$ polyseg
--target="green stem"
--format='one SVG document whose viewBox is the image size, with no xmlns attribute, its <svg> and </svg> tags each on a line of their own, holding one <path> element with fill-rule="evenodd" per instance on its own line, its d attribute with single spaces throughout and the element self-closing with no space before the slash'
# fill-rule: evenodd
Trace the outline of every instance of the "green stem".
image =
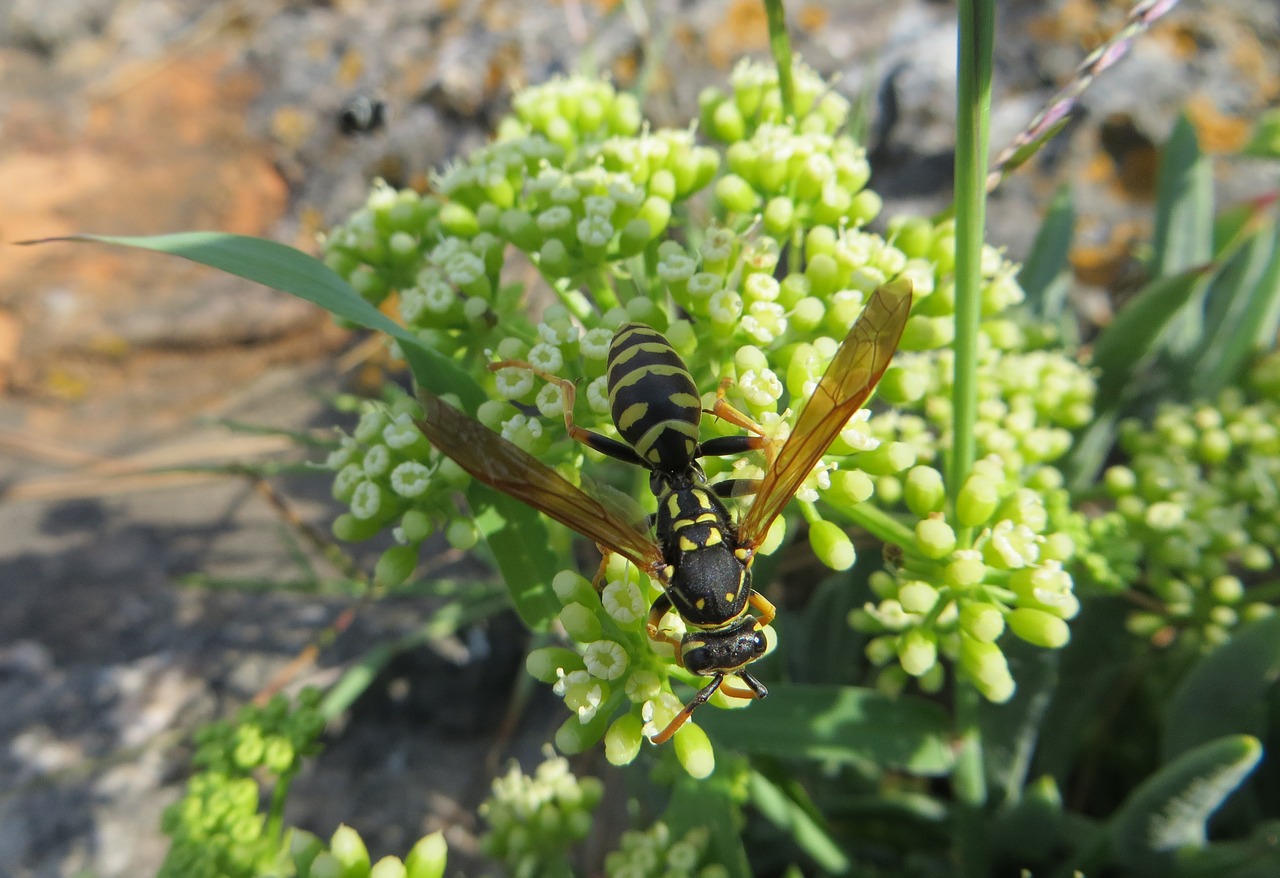
<svg viewBox="0 0 1280 878">
<path fill-rule="evenodd" d="M 958 874 L 970 878 L 983 878 L 989 874 L 986 850 L 986 822 L 983 808 L 987 797 L 982 738 L 978 717 L 981 696 L 973 685 L 964 679 L 958 679 L 955 688 L 955 699 L 957 746 L 956 765 L 952 775 L 952 785 L 956 800 L 955 810 Z"/>
<path fill-rule="evenodd" d="M 976 457 L 977 364 L 978 340 L 981 312 L 981 259 L 985 219 L 985 185 L 989 129 L 994 21 L 993 0 L 968 0 L 959 4 L 959 51 L 955 201 L 956 235 L 955 276 L 956 286 L 953 405 L 953 441 L 947 460 L 946 480 L 952 511 L 959 491 Z M 967 528 L 958 535 L 962 545 L 968 546 L 973 536 Z"/>
<path fill-rule="evenodd" d="M 778 71 L 779 87 L 784 117 L 794 118 L 795 112 L 792 70 L 792 56 L 782 0 L 765 0 L 764 4 L 767 17 L 771 52 Z"/>
<path fill-rule="evenodd" d="M 835 508 L 836 514 L 874 536 L 883 544 L 904 547 L 915 547 L 915 532 L 889 513 L 870 502 L 862 502 L 850 506 Z"/>
<path fill-rule="evenodd" d="M 977 360 L 981 307 L 981 259 L 985 221 L 985 182 L 987 165 L 994 28 L 994 0 L 963 0 L 959 5 L 958 52 L 957 141 L 955 165 L 956 285 L 952 446 L 947 459 L 947 488 L 952 513 L 959 492 L 976 458 Z M 955 690 L 955 724 L 958 749 L 953 781 L 956 804 L 958 873 L 971 878 L 988 875 L 984 808 L 987 798 L 982 737 L 978 719 L 981 696 L 972 684 L 960 678 Z M 971 545 L 973 530 L 966 528 L 957 533 L 962 546 Z"/>
<path fill-rule="evenodd" d="M 606 270 L 602 267 L 587 273 L 586 282 L 589 290 L 601 314 L 605 313 L 614 308 L 621 307 L 621 302 L 613 285 L 610 280 Z"/>
</svg>

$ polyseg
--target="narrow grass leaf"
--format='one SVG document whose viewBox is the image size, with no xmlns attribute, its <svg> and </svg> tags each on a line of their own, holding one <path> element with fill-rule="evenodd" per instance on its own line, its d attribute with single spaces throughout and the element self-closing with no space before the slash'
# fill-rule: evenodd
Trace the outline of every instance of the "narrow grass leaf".
<svg viewBox="0 0 1280 878">
<path fill-rule="evenodd" d="M 388 334 L 399 342 L 416 381 L 438 393 L 455 393 L 471 409 L 485 399 L 477 383 L 449 358 L 423 345 L 420 340 L 365 300 L 347 283 L 320 260 L 287 245 L 255 237 L 216 232 L 186 232 L 167 235 L 136 237 L 81 235 L 22 243 L 73 242 L 102 243 L 174 255 L 286 292 L 313 303 L 355 324 Z"/>
<path fill-rule="evenodd" d="M 1157 183 L 1157 199 L 1151 277 L 1160 279 L 1178 276 L 1213 259 L 1214 207 L 1211 161 L 1199 150 L 1195 129 L 1184 114 L 1179 119 L 1162 151 Z M 1197 309 L 1189 308 L 1179 313 L 1171 323 L 1160 344 L 1175 356 L 1184 354 L 1201 343 L 1201 315 Z"/>
<path fill-rule="evenodd" d="M 1018 280 L 1026 295 L 1025 306 L 1034 317 L 1054 322 L 1061 320 L 1066 304 L 1065 295 L 1054 290 L 1063 286 L 1056 281 L 1069 270 L 1068 256 L 1073 236 L 1076 217 L 1072 192 L 1068 186 L 1061 186 L 1055 194 L 1038 231 L 1031 250 L 1018 275 Z"/>
</svg>

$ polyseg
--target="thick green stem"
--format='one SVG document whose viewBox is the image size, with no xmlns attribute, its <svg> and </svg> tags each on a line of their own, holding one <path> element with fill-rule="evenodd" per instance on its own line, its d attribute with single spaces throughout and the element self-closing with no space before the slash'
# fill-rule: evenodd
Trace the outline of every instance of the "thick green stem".
<svg viewBox="0 0 1280 878">
<path fill-rule="evenodd" d="M 985 219 L 985 194 L 991 89 L 994 19 L 993 0 L 967 0 L 959 4 L 959 47 L 957 136 L 955 167 L 955 206 L 956 228 L 955 278 L 956 285 L 953 411 L 953 439 L 947 462 L 947 486 L 952 507 L 977 454 L 974 427 L 976 421 L 978 337 L 981 313 L 981 260 Z M 972 534 L 966 531 L 959 534 L 962 545 L 968 545 Z"/>
<path fill-rule="evenodd" d="M 766 11 L 771 51 L 778 72 L 780 93 L 784 117 L 794 117 L 795 113 L 791 48 L 785 20 L 785 12 L 782 0 L 765 0 L 764 6 Z"/>
<path fill-rule="evenodd" d="M 976 457 L 977 361 L 982 292 L 981 263 L 985 221 L 985 182 L 987 167 L 994 25 L 994 0 L 964 0 L 959 4 L 957 130 L 955 181 L 956 254 L 955 360 L 952 445 L 947 461 L 947 486 L 951 509 Z M 973 685 L 960 678 L 955 693 L 955 727 L 958 750 L 953 782 L 956 804 L 958 870 L 961 875 L 978 878 L 989 874 L 986 851 L 984 809 L 987 799 L 982 737 L 978 717 L 981 696 Z M 964 528 L 958 535 L 962 545 L 971 545 L 972 531 Z"/>
</svg>

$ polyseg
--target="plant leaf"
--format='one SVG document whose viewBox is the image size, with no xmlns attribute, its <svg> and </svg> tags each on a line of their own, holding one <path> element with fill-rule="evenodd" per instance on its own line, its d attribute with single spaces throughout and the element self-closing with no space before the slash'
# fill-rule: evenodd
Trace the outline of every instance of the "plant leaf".
<svg viewBox="0 0 1280 878">
<path fill-rule="evenodd" d="M 850 861 L 826 830 L 798 803 L 783 790 L 758 771 L 752 770 L 749 776 L 748 787 L 752 802 L 764 817 L 785 833 L 827 873 L 844 874 L 850 869 Z"/>
<path fill-rule="evenodd" d="M 1163 758 L 1167 761 L 1197 746 L 1225 735 L 1245 733 L 1263 737 L 1268 723 L 1267 693 L 1280 679 L 1280 614 L 1274 614 L 1243 626 L 1226 642 L 1196 662 L 1167 703 L 1164 720 Z"/>
<path fill-rule="evenodd" d="M 1064 185 L 1057 190 L 1042 221 L 1031 250 L 1018 275 L 1018 280 L 1026 295 L 1025 306 L 1034 317 L 1057 323 L 1064 314 L 1066 302 L 1062 284 L 1057 283 L 1058 279 L 1069 270 L 1068 256 L 1073 236 L 1076 217 L 1071 189 Z"/>
<path fill-rule="evenodd" d="M 299 250 L 277 242 L 254 237 L 216 232 L 186 232 L 166 235 L 139 237 L 80 235 L 23 242 L 27 244 L 58 242 L 102 243 L 174 255 L 295 295 L 358 325 L 388 334 L 399 342 L 416 380 L 439 394 L 454 393 L 472 410 L 485 398 L 478 384 L 451 359 L 425 346 L 415 335 L 396 323 L 365 300 L 344 280 L 321 261 Z"/>
<path fill-rule="evenodd" d="M 1109 822 L 1113 857 L 1124 866 L 1147 871 L 1158 868 L 1164 857 L 1185 848 L 1200 848 L 1206 843 L 1208 819 L 1256 766 L 1262 755 L 1261 743 L 1250 735 L 1231 735 L 1198 746 L 1166 764 L 1131 793 Z"/>
<path fill-rule="evenodd" d="M 1131 379 L 1141 364 L 1153 358 L 1157 351 L 1156 344 L 1163 332 L 1199 291 L 1203 291 L 1209 271 L 1207 265 L 1153 281 L 1144 287 L 1100 334 L 1094 344 L 1092 365 L 1099 370 L 1096 411 L 1105 412 L 1117 408 L 1130 389 Z"/>
<path fill-rule="evenodd" d="M 732 878 L 750 878 L 752 871 L 743 843 L 740 827 L 741 813 L 735 802 L 732 777 L 729 772 L 721 770 L 702 780 L 695 780 L 682 773 L 675 786 L 670 803 L 664 815 L 665 822 L 671 830 L 673 839 L 682 837 L 690 828 L 705 827 L 710 831 L 709 845 L 713 861 L 723 866 Z"/>
<path fill-rule="evenodd" d="M 1180 116 L 1169 139 L 1163 146 L 1157 184 L 1157 198 L 1151 276 L 1158 279 L 1176 276 L 1213 259 L 1214 207 L 1211 161 L 1200 152 L 1194 127 L 1185 115 Z M 1202 345 L 1202 315 L 1199 308 L 1193 307 L 1179 312 L 1170 323 L 1161 340 L 1161 347 L 1174 357 L 1184 356 Z"/>
<path fill-rule="evenodd" d="M 1219 270 L 1211 282 L 1206 299 L 1207 309 L 1203 344 L 1196 352 L 1195 361 L 1180 373 L 1189 376 L 1193 397 L 1207 398 L 1238 382 L 1249 361 L 1259 352 L 1259 339 L 1264 340 L 1264 348 L 1269 349 L 1274 343 L 1277 315 L 1280 310 L 1280 227 L 1272 219 L 1253 233 Z"/>
<path fill-rule="evenodd" d="M 544 631 L 561 607 L 552 587 L 552 579 L 567 563 L 552 551 L 547 523 L 536 510 L 500 492 L 473 480 L 467 494 L 473 509 L 480 510 L 475 517 L 475 521 L 491 550 L 521 620 L 533 631 Z"/>
<path fill-rule="evenodd" d="M 749 754 L 845 763 L 869 762 L 883 768 L 903 770 L 917 775 L 940 776 L 949 773 L 955 760 L 949 743 L 950 723 L 945 711 L 936 704 L 905 696 L 893 698 L 874 690 L 852 687 L 789 685 L 770 694 L 768 698 L 738 710 L 702 710 L 697 721 L 717 739 Z"/>
</svg>

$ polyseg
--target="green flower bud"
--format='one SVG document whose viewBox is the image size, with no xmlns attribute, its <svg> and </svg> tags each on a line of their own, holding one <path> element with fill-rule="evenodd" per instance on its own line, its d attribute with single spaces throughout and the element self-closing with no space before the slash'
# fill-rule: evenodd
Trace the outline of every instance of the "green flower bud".
<svg viewBox="0 0 1280 878">
<path fill-rule="evenodd" d="M 591 582 L 573 570 L 562 570 L 553 577 L 552 586 L 559 600 L 564 605 L 576 602 L 585 606 L 590 606 L 596 594 Z"/>
<path fill-rule="evenodd" d="M 446 531 L 446 537 L 451 547 L 463 551 L 469 550 L 478 544 L 480 537 L 480 533 L 474 522 L 468 519 L 461 519 L 451 522 Z"/>
<path fill-rule="evenodd" d="M 840 507 L 845 507 L 860 503 L 870 498 L 875 490 L 875 483 L 866 473 L 859 470 L 840 469 L 830 473 L 831 486 L 823 495 L 828 502 Z"/>
<path fill-rule="evenodd" d="M 956 517 L 961 525 L 967 527 L 977 527 L 987 522 L 999 504 L 999 486 L 991 479 L 977 473 L 971 473 L 962 486 L 956 501 Z"/>
<path fill-rule="evenodd" d="M 447 234 L 462 238 L 471 238 L 480 232 L 480 226 L 476 215 L 464 205 L 456 201 L 450 201 L 443 205 L 439 214 L 438 219 L 443 229 Z"/>
<path fill-rule="evenodd" d="M 904 633 L 899 639 L 897 653 L 900 664 L 907 673 L 915 677 L 921 676 L 933 668 L 937 660 L 937 647 L 936 636 L 932 630 L 913 628 Z"/>
<path fill-rule="evenodd" d="M 339 826 L 330 839 L 330 852 L 342 867 L 341 878 L 365 878 L 369 873 L 371 860 L 366 846 L 358 833 L 346 824 Z"/>
<path fill-rule="evenodd" d="M 556 682 L 560 675 L 558 671 L 570 672 L 576 670 L 584 670 L 585 666 L 581 655 L 573 650 L 561 647 L 546 647 L 531 651 L 526 658 L 526 671 L 536 679 L 549 684 Z"/>
<path fill-rule="evenodd" d="M 382 553 L 375 565 L 373 582 L 378 588 L 393 588 L 402 584 L 413 574 L 418 562 L 418 549 L 416 545 L 400 545 L 390 547 Z"/>
<path fill-rule="evenodd" d="M 1004 703 L 1014 694 L 1015 686 L 1005 658 L 999 647 L 993 643 L 980 641 L 966 635 L 961 634 L 960 666 L 985 698 L 994 703 Z"/>
<path fill-rule="evenodd" d="M 944 573 L 946 584 L 961 589 L 968 588 L 978 584 L 983 581 L 987 573 L 987 567 L 983 562 L 981 552 L 974 550 L 956 550 L 952 561 L 946 567 Z"/>
<path fill-rule="evenodd" d="M 413 847 L 405 859 L 407 878 L 443 878 L 447 859 L 447 844 L 442 832 L 437 831 L 421 838 Z"/>
<path fill-rule="evenodd" d="M 967 601 L 961 605 L 959 613 L 959 623 L 962 630 L 968 635 L 979 641 L 992 642 L 998 639 L 1005 629 L 1005 616 L 996 605 L 985 601 Z"/>
<path fill-rule="evenodd" d="M 1070 632 L 1066 622 L 1057 616 L 1037 609 L 1020 607 L 1008 613 L 1007 621 L 1010 628 L 1019 638 L 1034 645 L 1050 649 L 1056 649 L 1065 645 L 1070 640 Z"/>
<path fill-rule="evenodd" d="M 857 466 L 872 476 L 892 475 L 904 472 L 916 463 L 915 448 L 903 442 L 881 442 L 877 448 L 858 454 Z"/>
<path fill-rule="evenodd" d="M 834 570 L 846 570 L 853 566 L 856 559 L 856 553 L 852 541 L 844 531 L 834 523 L 821 519 L 810 524 L 809 540 L 814 553 L 825 565 Z"/>
<path fill-rule="evenodd" d="M 633 713 L 626 713 L 613 722 L 605 736 L 605 755 L 610 764 L 617 766 L 630 764 L 638 755 L 643 739 L 643 720 Z"/>
<path fill-rule="evenodd" d="M 904 498 L 907 506 L 913 514 L 922 519 L 927 518 L 930 514 L 943 511 L 946 499 L 945 487 L 942 475 L 936 468 L 920 465 L 912 468 L 906 475 L 904 483 Z"/>
<path fill-rule="evenodd" d="M 324 851 L 317 855 L 311 863 L 307 878 L 347 878 L 347 874 L 342 864 L 332 852 Z"/>
<path fill-rule="evenodd" d="M 368 874 L 368 878 L 407 878 L 408 872 L 403 862 L 397 857 L 391 855 L 384 857 L 374 864 Z"/>
<path fill-rule="evenodd" d="M 936 605 L 939 597 L 937 589 L 929 583 L 917 580 L 905 582 L 898 590 L 898 599 L 903 609 L 910 613 L 923 615 L 932 611 Z"/>
<path fill-rule="evenodd" d="M 736 213 L 749 213 L 755 211 L 760 206 L 761 198 L 746 180 L 737 174 L 730 173 L 722 177 L 715 183 L 714 190 L 715 198 L 726 210 Z"/>
<path fill-rule="evenodd" d="M 695 779 L 702 779 L 707 777 L 714 771 L 715 763 L 714 749 L 706 733 L 693 722 L 686 722 L 676 734 L 672 741 L 677 758 L 687 773 Z"/>
<path fill-rule="evenodd" d="M 601 624 L 596 615 L 586 606 L 577 602 L 566 605 L 559 615 L 561 622 L 569 636 L 581 643 L 589 643 L 600 639 L 602 633 Z"/>
<path fill-rule="evenodd" d="M 775 196 L 768 201 L 763 212 L 763 222 L 765 231 L 772 236 L 783 237 L 789 232 L 796 220 L 796 211 L 794 202 L 790 198 L 783 196 Z"/>
<path fill-rule="evenodd" d="M 341 513 L 335 519 L 331 529 L 336 538 L 345 542 L 359 542 L 370 538 L 380 532 L 383 528 L 383 522 L 379 520 L 358 518 L 351 513 Z"/>
<path fill-rule="evenodd" d="M 563 753 L 570 755 L 583 752 L 595 745 L 605 733 L 608 718 L 604 711 L 597 711 L 588 722 L 582 723 L 577 716 L 570 716 L 558 729 L 554 737 L 555 746 Z"/>
<path fill-rule="evenodd" d="M 917 524 L 915 529 L 918 547 L 926 557 L 933 559 L 940 559 L 948 555 L 956 548 L 957 542 L 956 533 L 942 517 L 921 519 Z"/>
</svg>

